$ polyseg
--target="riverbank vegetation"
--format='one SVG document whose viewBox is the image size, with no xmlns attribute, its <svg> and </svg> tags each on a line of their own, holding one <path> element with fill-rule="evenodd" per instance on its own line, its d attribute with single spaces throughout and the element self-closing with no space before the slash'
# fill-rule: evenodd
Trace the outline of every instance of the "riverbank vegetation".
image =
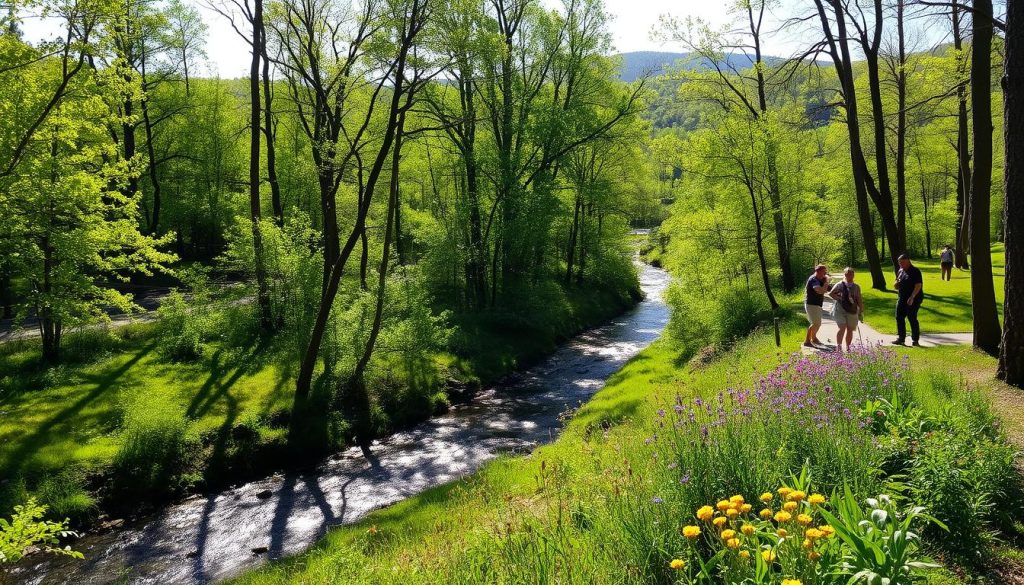
<svg viewBox="0 0 1024 585">
<path fill-rule="evenodd" d="M 869 348 L 847 356 L 792 356 L 776 347 L 771 332 L 758 332 L 715 358 L 680 364 L 680 346 L 665 337 L 635 358 L 577 413 L 555 444 L 539 448 L 527 457 L 501 457 L 470 478 L 428 491 L 330 533 L 309 552 L 237 578 L 239 584 L 318 582 L 431 583 L 530 582 L 595 583 L 688 583 L 705 567 L 729 584 L 760 571 L 762 584 L 796 578 L 807 584 L 846 582 L 847 578 L 828 574 L 847 560 L 872 564 L 893 559 L 894 552 L 878 541 L 883 558 L 865 558 L 842 534 L 873 513 L 864 500 L 871 496 L 891 517 L 879 527 L 883 535 L 899 522 L 910 522 L 922 541 L 909 544 L 901 562 L 935 562 L 942 568 L 913 570 L 931 583 L 1005 583 L 1021 572 L 1019 543 L 1020 479 L 1012 463 L 1016 447 L 1006 439 L 1024 431 L 1019 417 L 999 421 L 989 403 L 1016 391 L 990 379 L 994 359 L 960 347 L 938 348 L 926 359 Z M 784 344 L 795 345 L 802 334 L 798 324 L 788 322 L 783 329 Z M 925 517 L 906 516 L 914 505 L 924 506 Z M 788 500 L 782 487 L 805 494 Z"/>
</svg>

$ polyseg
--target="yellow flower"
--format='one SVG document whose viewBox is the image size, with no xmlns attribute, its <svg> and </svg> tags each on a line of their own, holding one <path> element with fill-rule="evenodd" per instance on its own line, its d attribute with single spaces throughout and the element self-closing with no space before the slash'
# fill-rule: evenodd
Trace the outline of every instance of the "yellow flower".
<svg viewBox="0 0 1024 585">
<path fill-rule="evenodd" d="M 790 521 L 792 519 L 792 515 L 786 511 L 781 511 L 775 514 L 774 518 L 777 522 L 782 523 Z"/>
<path fill-rule="evenodd" d="M 697 518 L 703 521 L 710 521 L 714 514 L 714 509 L 710 506 L 704 506 L 697 510 L 696 514 Z"/>
<path fill-rule="evenodd" d="M 697 526 L 689 525 L 682 528 L 682 534 L 687 538 L 692 540 L 697 538 L 701 533 L 701 529 Z"/>
<path fill-rule="evenodd" d="M 813 546 L 813 542 L 809 539 L 805 538 L 802 543 L 803 548 L 807 549 L 811 549 Z"/>
<path fill-rule="evenodd" d="M 745 513 L 749 513 L 752 509 L 752 505 L 750 504 L 745 504 L 747 503 L 740 505 L 740 512 Z"/>
<path fill-rule="evenodd" d="M 722 512 L 726 511 L 732 507 L 731 503 L 727 500 L 720 500 L 716 505 L 717 509 Z"/>
<path fill-rule="evenodd" d="M 803 585 L 801 581 L 798 579 L 784 579 L 781 583 L 781 585 Z"/>
<path fill-rule="evenodd" d="M 724 516 L 720 516 L 713 519 L 713 523 L 717 528 L 721 529 L 724 524 L 725 524 L 727 520 Z"/>
<path fill-rule="evenodd" d="M 803 526 L 807 526 L 811 524 L 813 520 L 812 517 L 806 514 L 799 514 L 797 517 L 797 522 Z"/>
<path fill-rule="evenodd" d="M 778 491 L 779 495 L 784 498 L 788 496 L 793 490 L 790 488 L 786 487 L 782 487 L 778 489 Z"/>
<path fill-rule="evenodd" d="M 742 504 L 746 501 L 742 495 L 735 495 L 730 497 L 729 501 L 733 504 Z"/>
<path fill-rule="evenodd" d="M 670 567 L 674 570 L 682 570 L 685 566 L 685 562 L 680 559 L 675 559 L 670 562 Z"/>
<path fill-rule="evenodd" d="M 781 538 L 785 538 L 788 534 L 787 530 L 783 528 L 779 528 L 777 531 L 777 535 Z"/>
<path fill-rule="evenodd" d="M 793 491 L 787 496 L 790 500 L 799 502 L 806 498 L 806 492 L 798 490 L 797 491 Z"/>
<path fill-rule="evenodd" d="M 818 527 L 818 528 L 824 536 L 829 537 L 833 536 L 835 532 L 834 528 L 829 525 L 823 525 Z"/>
<path fill-rule="evenodd" d="M 760 516 L 762 519 L 767 520 L 773 516 L 773 511 L 769 508 L 761 509 Z"/>
<path fill-rule="evenodd" d="M 378 532 L 378 528 L 374 525 L 373 525 L 368 528 L 367 533 L 371 535 L 376 535 Z"/>
<path fill-rule="evenodd" d="M 742 533 L 747 536 L 751 536 L 756 530 L 754 525 L 750 524 L 744 524 L 741 529 Z"/>
<path fill-rule="evenodd" d="M 811 540 L 815 540 L 821 538 L 823 535 L 822 531 L 815 528 L 808 528 L 804 533 L 805 537 Z"/>
<path fill-rule="evenodd" d="M 816 551 L 812 551 L 808 554 L 808 558 L 813 561 L 817 561 L 821 558 L 821 554 Z"/>
<path fill-rule="evenodd" d="M 736 533 L 735 530 L 728 529 L 722 531 L 720 536 L 724 540 L 729 540 L 735 537 Z"/>
<path fill-rule="evenodd" d="M 761 552 L 761 556 L 764 561 L 768 563 L 773 563 L 776 559 L 776 555 L 775 551 L 768 549 L 770 550 L 764 550 Z"/>
<path fill-rule="evenodd" d="M 798 507 L 798 503 L 794 501 L 788 501 L 783 505 L 783 509 L 789 512 L 791 512 L 795 511 Z"/>
<path fill-rule="evenodd" d="M 729 548 L 734 549 L 738 549 L 740 545 L 740 540 L 737 538 L 731 538 L 726 543 Z"/>
<path fill-rule="evenodd" d="M 725 511 L 726 515 L 729 519 L 735 519 L 739 514 L 738 510 L 734 509 L 735 508 L 731 508 Z"/>
<path fill-rule="evenodd" d="M 826 500 L 825 496 L 815 493 L 809 496 L 808 501 L 810 504 L 815 506 L 819 505 L 824 504 Z"/>
<path fill-rule="evenodd" d="M 769 492 L 764 492 L 766 493 L 761 494 L 759 498 L 760 500 L 761 501 L 765 503 L 769 502 L 774 498 L 773 494 Z"/>
<path fill-rule="evenodd" d="M 750 552 L 746 550 L 743 550 L 738 553 L 739 557 L 745 560 L 749 559 L 750 557 Z"/>
</svg>

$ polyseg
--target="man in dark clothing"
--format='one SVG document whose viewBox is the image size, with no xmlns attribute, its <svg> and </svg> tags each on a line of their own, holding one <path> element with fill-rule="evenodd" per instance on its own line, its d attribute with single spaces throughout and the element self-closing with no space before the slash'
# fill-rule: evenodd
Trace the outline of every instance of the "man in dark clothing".
<svg viewBox="0 0 1024 585">
<path fill-rule="evenodd" d="M 913 265 L 908 255 L 903 254 L 897 259 L 900 266 L 895 284 L 898 294 L 898 298 L 896 310 L 897 334 L 898 338 L 893 343 L 897 345 L 905 345 L 906 333 L 906 321 L 910 321 L 912 342 L 915 347 L 920 346 L 920 327 L 918 319 L 918 312 L 924 297 L 923 292 L 923 277 L 921 271 Z"/>
<path fill-rule="evenodd" d="M 809 323 L 805 338 L 804 347 L 813 348 L 821 344 L 817 337 L 817 333 L 822 323 L 822 312 L 824 296 L 829 290 L 827 268 L 824 264 L 820 264 L 815 267 L 815 271 L 807 280 L 805 290 L 805 300 L 804 307 Z"/>
</svg>

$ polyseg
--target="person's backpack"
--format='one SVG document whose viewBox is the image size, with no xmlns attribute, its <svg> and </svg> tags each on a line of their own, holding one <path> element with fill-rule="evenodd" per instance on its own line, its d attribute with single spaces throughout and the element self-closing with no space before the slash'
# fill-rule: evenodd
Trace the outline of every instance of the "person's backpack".
<svg viewBox="0 0 1024 585">
<path fill-rule="evenodd" d="M 845 281 L 836 286 L 842 286 L 840 294 L 839 302 L 845 312 L 852 314 L 857 314 L 857 306 L 853 303 L 850 289 Z"/>
</svg>

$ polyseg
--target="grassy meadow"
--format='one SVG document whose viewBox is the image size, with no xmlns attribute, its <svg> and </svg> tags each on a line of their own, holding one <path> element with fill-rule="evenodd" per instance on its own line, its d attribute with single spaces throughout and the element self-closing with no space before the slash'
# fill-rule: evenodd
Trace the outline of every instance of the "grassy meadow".
<svg viewBox="0 0 1024 585">
<path fill-rule="evenodd" d="M 941 271 L 937 257 L 930 259 L 915 259 L 914 263 L 923 273 L 925 299 L 919 311 L 919 318 L 923 333 L 960 333 L 972 331 L 972 317 L 970 275 L 969 271 L 954 268 L 949 282 L 941 280 Z M 870 282 L 870 277 L 862 268 L 859 275 L 864 293 L 865 309 L 865 321 L 881 333 L 896 334 L 894 314 L 897 294 L 894 290 L 879 291 L 863 285 Z M 1003 311 L 1005 260 L 1002 244 L 998 244 L 992 248 L 993 273 L 997 305 L 1001 320 Z M 887 286 L 892 287 L 892 277 Z"/>
<path fill-rule="evenodd" d="M 1010 576 L 1024 574 L 1024 556 L 1014 547 L 1021 539 L 1019 478 L 1012 461 L 1024 435 L 1024 419 L 1002 409 L 1020 400 L 1020 392 L 992 382 L 993 359 L 962 347 L 939 348 L 925 356 L 875 349 L 842 363 L 836 357 L 804 358 L 781 352 L 768 332 L 758 332 L 709 360 L 683 360 L 674 341 L 666 336 L 636 357 L 572 418 L 557 441 L 523 457 L 500 457 L 466 479 L 433 489 L 375 513 L 355 524 L 334 529 L 310 551 L 251 572 L 233 581 L 234 585 L 273 585 L 291 583 L 690 583 L 706 569 L 724 583 L 846 583 L 830 572 L 854 556 L 842 535 L 815 532 L 802 542 L 804 510 L 810 523 L 850 527 L 861 521 L 858 501 L 883 493 L 894 498 L 877 500 L 872 519 L 885 510 L 925 536 L 906 545 L 904 562 L 935 561 L 936 567 L 912 571 L 930 584 L 1008 583 Z M 798 322 L 784 327 L 784 347 L 795 347 L 802 333 Z M 793 505 L 793 519 L 777 516 L 792 504 L 783 504 L 797 487 L 807 491 Z M 919 504 L 942 525 L 915 515 L 910 505 Z M 893 550 L 880 546 L 880 557 L 891 560 Z M 774 517 L 754 516 L 763 508 L 773 509 Z M 852 492 L 852 507 L 842 494 L 847 488 Z"/>
</svg>

